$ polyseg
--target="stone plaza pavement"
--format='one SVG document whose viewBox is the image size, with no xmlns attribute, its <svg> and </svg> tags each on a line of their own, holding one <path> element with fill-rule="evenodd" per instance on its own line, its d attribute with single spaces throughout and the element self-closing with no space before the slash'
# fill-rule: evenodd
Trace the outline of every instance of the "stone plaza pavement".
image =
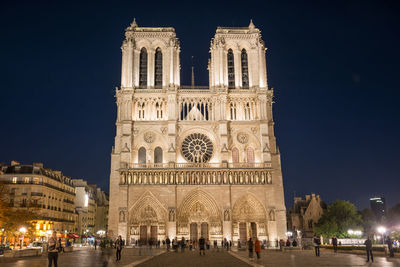
<svg viewBox="0 0 400 267">
<path fill-rule="evenodd" d="M 366 263 L 366 256 L 344 253 L 335 253 L 328 251 L 321 250 L 320 257 L 316 257 L 313 251 L 309 250 L 303 251 L 291 251 L 283 252 L 270 250 L 268 251 L 261 251 L 261 260 L 255 260 L 256 256 L 254 252 L 254 260 L 250 261 L 254 266 L 258 266 L 279 267 L 277 266 L 291 267 L 308 266 L 306 267 L 321 266 L 327 266 L 331 267 L 342 266 L 362 266 L 395 267 L 400 266 L 400 258 L 388 258 L 380 256 L 374 257 L 374 262 Z M 243 259 L 248 259 L 248 251 L 235 252 L 231 252 L 231 253 L 239 256 Z"/>
<path fill-rule="evenodd" d="M 148 249 L 138 250 L 140 249 L 124 249 L 122 255 L 122 261 L 118 262 L 115 261 L 115 250 L 108 250 L 104 251 L 98 250 L 85 250 L 75 251 L 70 253 L 60 254 L 58 266 L 63 267 L 71 266 L 74 267 L 88 267 L 92 266 L 107 267 L 131 267 L 135 266 L 142 267 L 166 267 L 171 266 L 175 267 L 184 266 L 205 266 L 210 267 L 214 266 L 221 267 L 226 266 L 230 267 L 243 266 L 243 267 L 252 266 L 258 267 L 262 266 L 275 267 L 282 266 L 286 267 L 315 266 L 327 266 L 331 267 L 340 266 L 359 266 L 400 267 L 400 258 L 396 258 L 392 259 L 383 257 L 375 257 L 375 263 L 366 263 L 364 255 L 359 255 L 340 253 L 336 254 L 326 251 L 321 251 L 321 257 L 315 257 L 312 251 L 293 251 L 289 252 L 269 251 L 263 251 L 261 255 L 261 260 L 248 261 L 248 252 L 242 251 L 222 252 L 206 251 L 206 256 L 200 256 L 198 251 L 190 251 L 186 250 L 184 253 L 166 252 L 162 250 L 153 249 L 150 256 Z M 26 267 L 43 267 L 47 266 L 47 256 L 33 257 L 14 259 L 0 257 L 0 267 L 7 266 Z"/>
</svg>

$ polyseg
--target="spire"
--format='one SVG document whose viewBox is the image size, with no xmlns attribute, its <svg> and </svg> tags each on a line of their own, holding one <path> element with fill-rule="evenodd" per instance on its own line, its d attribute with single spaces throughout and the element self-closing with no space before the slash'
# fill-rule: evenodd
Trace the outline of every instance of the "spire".
<svg viewBox="0 0 400 267">
<path fill-rule="evenodd" d="M 132 23 L 131 22 L 131 27 L 136 28 L 134 27 L 138 27 L 138 26 L 136 22 L 136 18 L 135 17 Z"/>
<path fill-rule="evenodd" d="M 253 23 L 252 18 L 250 21 L 249 27 L 248 25 L 249 29 L 251 29 L 251 30 L 255 29 L 255 25 Z"/>
<path fill-rule="evenodd" d="M 191 85 L 193 89 L 195 84 L 194 75 L 194 71 L 193 60 L 194 56 L 192 56 L 192 70 Z"/>
</svg>

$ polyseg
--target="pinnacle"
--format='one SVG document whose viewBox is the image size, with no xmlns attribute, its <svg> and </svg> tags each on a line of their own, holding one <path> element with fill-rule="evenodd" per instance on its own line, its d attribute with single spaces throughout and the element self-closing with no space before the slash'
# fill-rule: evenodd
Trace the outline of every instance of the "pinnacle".
<svg viewBox="0 0 400 267">
<path fill-rule="evenodd" d="M 249 29 L 255 29 L 255 25 L 253 23 L 252 18 L 250 21 L 249 27 L 248 25 Z"/>
<path fill-rule="evenodd" d="M 136 19 L 135 17 L 132 23 L 131 22 L 131 27 L 138 27 L 137 22 L 136 24 Z"/>
</svg>

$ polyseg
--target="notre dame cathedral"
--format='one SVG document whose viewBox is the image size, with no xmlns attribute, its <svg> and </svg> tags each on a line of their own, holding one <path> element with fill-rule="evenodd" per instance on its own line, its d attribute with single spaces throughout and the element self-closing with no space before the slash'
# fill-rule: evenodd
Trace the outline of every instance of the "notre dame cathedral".
<svg viewBox="0 0 400 267">
<path fill-rule="evenodd" d="M 276 240 L 286 237 L 286 212 L 279 150 L 276 145 L 272 107 L 273 101 L 273 90 L 268 87 L 265 54 L 266 48 L 259 29 L 251 22 L 248 27 L 218 27 L 209 47 L 211 56 L 208 62 L 209 86 L 181 86 L 180 81 L 180 43 L 173 27 L 139 27 L 135 20 L 126 30 L 122 48 L 122 64 L 121 87 L 116 89 L 117 114 L 115 143 L 111 157 L 109 224 L 109 236 L 114 237 L 120 235 L 129 242 L 174 238 L 197 239 L 203 236 L 211 241 L 226 238 L 236 244 L 254 236 L 274 246 Z"/>
</svg>

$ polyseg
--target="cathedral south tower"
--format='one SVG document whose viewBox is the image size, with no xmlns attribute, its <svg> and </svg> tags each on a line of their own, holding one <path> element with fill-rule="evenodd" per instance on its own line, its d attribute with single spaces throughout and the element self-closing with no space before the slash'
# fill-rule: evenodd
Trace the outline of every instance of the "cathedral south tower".
<svg viewBox="0 0 400 267">
<path fill-rule="evenodd" d="M 113 238 L 120 234 L 128 243 L 171 238 L 198 240 L 201 236 L 211 241 L 224 239 L 231 240 L 236 244 L 252 237 L 264 240 L 274 246 L 275 241 L 285 237 L 286 227 L 286 214 L 279 149 L 276 144 L 272 107 L 273 91 L 268 87 L 264 44 L 259 30 L 251 21 L 249 27 L 218 27 L 210 45 L 209 74 L 209 86 L 180 86 L 180 43 L 173 27 L 139 27 L 135 21 L 125 30 L 125 39 L 122 45 L 122 63 L 121 86 L 116 91 L 117 114 L 115 143 L 111 156 L 109 234 Z"/>
</svg>

